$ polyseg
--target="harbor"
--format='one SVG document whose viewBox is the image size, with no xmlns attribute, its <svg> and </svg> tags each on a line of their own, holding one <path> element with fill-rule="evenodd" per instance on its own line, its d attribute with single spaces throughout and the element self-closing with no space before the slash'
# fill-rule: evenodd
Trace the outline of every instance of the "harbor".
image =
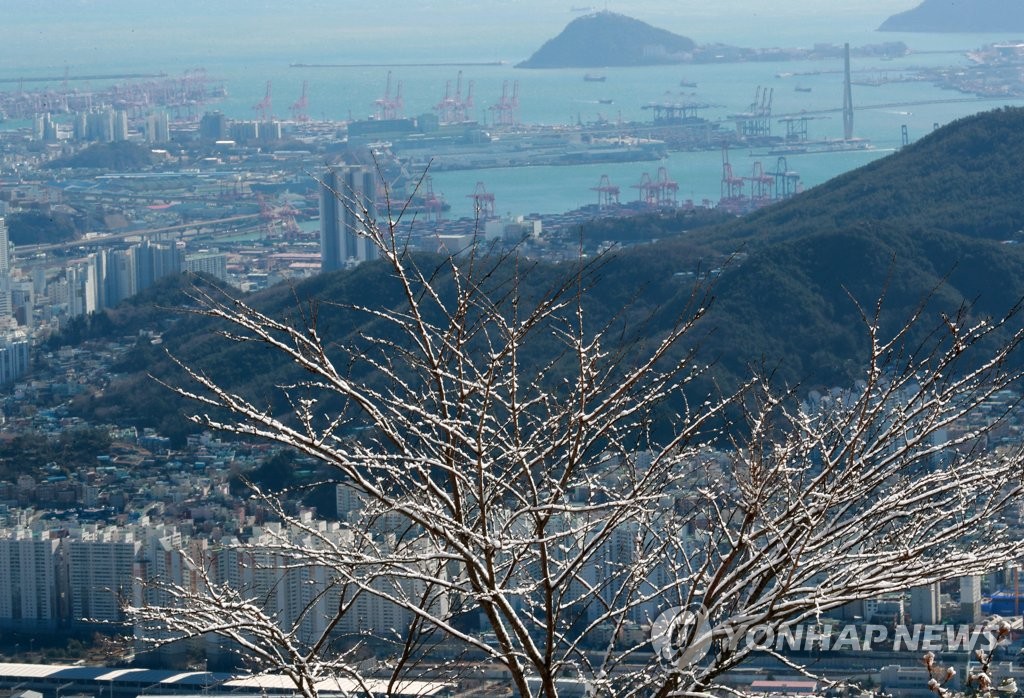
<svg viewBox="0 0 1024 698">
<path fill-rule="evenodd" d="M 644 181 L 656 179 L 661 168 L 678 184 L 676 204 L 699 206 L 736 198 L 730 193 L 744 177 L 746 198 L 772 200 L 749 193 L 765 172 L 779 170 L 778 158 L 786 158 L 786 172 L 799 174 L 802 190 L 905 146 L 940 125 L 981 108 L 1017 101 L 1021 86 L 1013 82 L 1009 67 L 1020 61 L 1020 51 L 1007 44 L 982 45 L 970 52 L 903 49 L 882 54 L 853 45 L 850 78 L 845 79 L 841 48 L 816 44 L 814 59 L 761 60 L 733 63 L 592 70 L 522 71 L 503 60 L 368 60 L 364 62 L 292 61 L 237 75 L 194 67 L 176 75 L 165 66 L 139 65 L 137 74 L 114 70 L 79 75 L 69 69 L 20 78 L 0 74 L 11 88 L 0 93 L 7 130 L 27 129 L 42 113 L 50 116 L 55 144 L 71 142 L 77 115 L 105 110 L 124 111 L 133 139 L 146 139 L 147 118 L 164 113 L 172 139 L 194 139 L 200 118 L 213 112 L 238 125 L 213 159 L 249 158 L 253 150 L 298 152 L 297 165 L 315 173 L 328 159 L 317 153 L 333 140 L 328 152 L 359 143 L 381 154 L 407 182 L 430 175 L 448 218 L 473 218 L 470 196 L 479 181 L 493 194 L 501 215 L 550 214 L 581 209 L 599 202 L 593 188 L 605 178 L 620 189 L 622 202 L 644 202 Z M 261 129 L 281 134 L 277 143 L 252 136 Z M 969 91 L 983 81 L 987 90 Z M 848 134 L 844 123 L 856 115 Z"/>
</svg>

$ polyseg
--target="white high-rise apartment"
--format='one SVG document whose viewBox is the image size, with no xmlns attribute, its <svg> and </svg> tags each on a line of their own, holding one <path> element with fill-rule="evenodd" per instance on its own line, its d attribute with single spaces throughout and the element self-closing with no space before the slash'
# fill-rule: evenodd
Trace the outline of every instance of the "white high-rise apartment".
<svg viewBox="0 0 1024 698">
<path fill-rule="evenodd" d="M 913 624 L 935 624 L 939 623 L 941 616 L 940 589 L 938 582 L 913 588 L 910 591 L 910 619 Z"/>
<path fill-rule="evenodd" d="M 960 592 L 960 607 L 961 617 L 968 622 L 978 622 L 981 618 L 981 603 L 982 599 L 981 586 L 981 577 L 977 575 L 969 575 L 960 578 L 959 582 Z"/>
<path fill-rule="evenodd" d="M 59 613 L 57 602 L 57 539 L 25 529 L 4 530 L 0 539 L 0 623 L 13 622 L 23 628 L 32 626 L 48 628 L 56 625 Z"/>
<path fill-rule="evenodd" d="M 71 617 L 76 620 L 105 621 L 117 622 L 123 620 L 121 602 L 132 597 L 135 574 L 135 557 L 141 546 L 130 531 L 116 528 L 90 528 L 82 529 L 81 535 L 66 539 Z"/>
<path fill-rule="evenodd" d="M 13 313 L 11 295 L 10 246 L 7 226 L 4 218 L 0 216 L 0 327 L 8 325 Z"/>
</svg>

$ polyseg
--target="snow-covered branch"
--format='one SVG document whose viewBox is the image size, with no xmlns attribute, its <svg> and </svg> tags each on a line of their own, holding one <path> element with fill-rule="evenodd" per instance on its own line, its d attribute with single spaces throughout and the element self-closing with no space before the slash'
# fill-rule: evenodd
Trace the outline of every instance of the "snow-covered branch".
<svg viewBox="0 0 1024 698">
<path fill-rule="evenodd" d="M 187 381 L 170 387 L 200 406 L 193 419 L 205 427 L 273 441 L 328 465 L 360 503 L 340 524 L 329 528 L 294 516 L 264 493 L 283 524 L 192 563 L 202 582 L 190 587 L 154 584 L 162 595 L 133 609 L 142 624 L 172 638 L 216 634 L 269 669 L 284 671 L 309 698 L 324 675 L 455 676 L 464 664 L 438 660 L 454 656 L 503 664 L 521 695 L 556 696 L 559 677 L 586 680 L 596 695 L 707 695 L 721 673 L 743 661 L 752 649 L 720 642 L 697 662 L 681 666 L 649 651 L 650 625 L 668 607 L 699 608 L 717 640 L 760 627 L 779 629 L 813 619 L 854 600 L 977 572 L 1021 554 L 1021 544 L 996 523 L 1024 500 L 1021 448 L 985 442 L 1001 415 L 982 423 L 974 417 L 1021 378 L 1011 358 L 1022 340 L 1015 311 L 999 321 L 971 322 L 967 312 L 943 319 L 928 343 L 907 349 L 910 331 L 880 337 L 879 310 L 862 315 L 871 344 L 862 381 L 852 390 L 804 405 L 758 376 L 726 395 L 695 396 L 691 386 L 709 369 L 695 361 L 696 335 L 711 304 L 710 289 L 697 286 L 677 322 L 648 346 L 626 343 L 615 323 L 591 328 L 583 300 L 603 261 L 583 262 L 555 282 L 539 280 L 511 254 L 475 252 L 434 262 L 409 255 L 395 228 L 368 224 L 365 231 L 398 289 L 392 305 L 343 308 L 356 331 L 344 337 L 323 337 L 315 303 L 291 321 L 272 316 L 243 301 L 197 291 L 200 313 L 222 324 L 225 340 L 262 345 L 300 370 L 280 388 L 282 410 L 233 391 L 194 366 L 180 362 Z M 372 606 L 403 620 L 390 638 L 370 637 L 358 617 Z M 290 601 L 291 614 L 275 613 L 287 575 L 304 575 L 308 596 Z M 674 421 L 658 442 L 650 425 L 665 413 Z M 981 355 L 997 334 L 1010 338 Z M 235 575 L 225 573 L 226 558 L 236 560 Z"/>
</svg>

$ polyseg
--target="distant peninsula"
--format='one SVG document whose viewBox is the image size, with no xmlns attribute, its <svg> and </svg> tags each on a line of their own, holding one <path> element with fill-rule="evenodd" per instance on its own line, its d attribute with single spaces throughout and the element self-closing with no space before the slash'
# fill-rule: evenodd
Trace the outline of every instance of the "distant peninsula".
<svg viewBox="0 0 1024 698">
<path fill-rule="evenodd" d="M 556 37 L 548 41 L 528 59 L 518 64 L 518 68 L 583 68 L 622 67 L 680 63 L 689 60 L 696 45 L 693 40 L 650 25 L 642 21 L 609 11 L 602 11 L 575 19 Z"/>
<path fill-rule="evenodd" d="M 776 48 L 760 49 L 736 47 L 718 43 L 699 45 L 692 40 L 627 16 L 607 11 L 602 11 L 577 18 L 568 24 L 559 35 L 548 41 L 528 59 L 517 64 L 516 68 L 542 69 L 579 68 L 593 70 L 608 67 L 628 67 L 701 63 L 718 63 L 803 60 L 830 58 L 840 58 L 843 54 L 843 46 L 816 43 L 812 48 Z M 851 49 L 856 56 L 895 57 L 906 55 L 909 48 L 900 41 Z M 594 75 L 592 79 L 604 79 L 602 75 Z"/>
<path fill-rule="evenodd" d="M 1016 32 L 1024 30 L 1024 4 L 1019 0 L 925 0 L 916 8 L 891 16 L 879 27 L 879 31 L 936 33 Z"/>
</svg>

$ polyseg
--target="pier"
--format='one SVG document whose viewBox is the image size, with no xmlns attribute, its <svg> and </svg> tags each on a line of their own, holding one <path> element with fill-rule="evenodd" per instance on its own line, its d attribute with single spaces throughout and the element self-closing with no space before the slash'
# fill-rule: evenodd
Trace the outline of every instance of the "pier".
<svg viewBox="0 0 1024 698">
<path fill-rule="evenodd" d="M 327 64 L 295 63 L 288 64 L 290 68 L 410 68 L 433 67 L 494 67 L 506 65 L 505 61 L 474 62 L 437 62 L 415 63 L 349 63 Z"/>
<path fill-rule="evenodd" d="M 65 82 L 107 80 L 150 79 L 159 79 L 168 77 L 167 73 L 161 72 L 159 73 L 136 73 L 102 74 L 69 75 L 53 76 L 6 78 L 0 78 L 0 83 L 5 84 L 38 83 L 43 82 Z"/>
</svg>

